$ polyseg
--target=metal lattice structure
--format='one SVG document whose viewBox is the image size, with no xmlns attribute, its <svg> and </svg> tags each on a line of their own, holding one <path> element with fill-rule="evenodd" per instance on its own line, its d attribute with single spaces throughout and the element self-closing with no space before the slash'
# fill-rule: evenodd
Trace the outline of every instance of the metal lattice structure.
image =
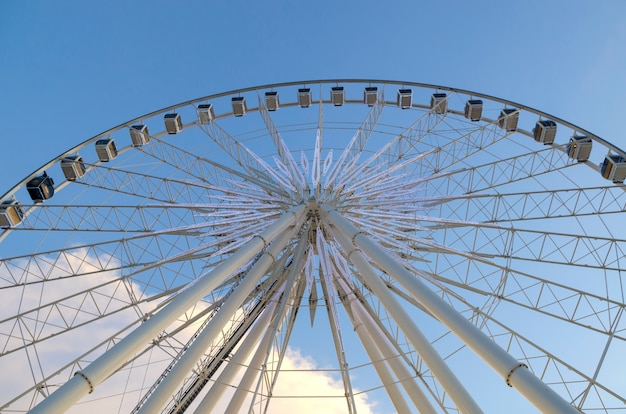
<svg viewBox="0 0 626 414">
<path fill-rule="evenodd" d="M 424 413 L 523 412 L 534 406 L 542 412 L 626 412 L 624 289 L 623 281 L 626 154 L 616 146 L 564 120 L 500 98 L 442 86 L 379 80 L 325 80 L 266 85 L 203 97 L 136 118 L 71 148 L 7 191 L 0 201 L 0 300 L 0 368 L 13 374 L 2 381 L 1 412 L 274 412 L 293 412 L 307 406 L 323 412 L 371 412 L 376 409 Z"/>
</svg>

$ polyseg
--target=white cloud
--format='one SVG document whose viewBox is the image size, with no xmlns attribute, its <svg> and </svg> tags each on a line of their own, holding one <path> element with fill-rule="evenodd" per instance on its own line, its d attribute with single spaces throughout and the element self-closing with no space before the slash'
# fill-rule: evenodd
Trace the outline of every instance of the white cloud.
<svg viewBox="0 0 626 414">
<path fill-rule="evenodd" d="M 344 388 L 342 382 L 334 376 L 320 370 L 315 361 L 308 356 L 302 354 L 297 350 L 289 349 L 282 367 L 283 371 L 280 375 L 274 394 L 278 397 L 285 395 L 306 396 L 326 396 L 327 398 L 296 399 L 290 398 L 274 398 L 270 405 L 272 413 L 284 414 L 297 412 L 299 414 L 320 413 L 331 414 L 335 413 L 342 414 L 347 412 L 347 404 L 344 396 Z M 368 402 L 366 394 L 359 394 L 354 397 L 357 412 L 365 414 L 374 412 L 372 403 Z"/>
<path fill-rule="evenodd" d="M 34 261 L 23 260 L 15 267 L 23 269 L 25 280 L 31 282 L 47 278 L 54 281 L 4 289 L 0 292 L 0 320 L 23 313 L 20 324 L 11 319 L 0 326 L 0 337 L 5 353 L 22 345 L 21 336 L 29 343 L 32 338 L 43 339 L 35 345 L 0 356 L 0 365 L 14 376 L 0 375 L 0 387 L 3 391 L 0 406 L 27 389 L 47 375 L 60 369 L 68 362 L 115 334 L 119 329 L 137 318 L 137 313 L 130 309 L 97 321 L 98 315 L 117 308 L 128 302 L 129 290 L 136 290 L 136 286 L 114 282 L 118 276 L 117 272 L 104 270 L 91 263 L 98 263 L 97 258 L 88 255 L 87 250 L 77 249 L 70 255 L 51 256 Z M 34 393 L 38 397 L 53 391 L 70 378 L 79 367 L 73 366 L 64 370 L 50 381 L 41 393 Z M 10 407 L 14 409 L 27 409 L 31 398 L 27 396 L 22 401 Z M 100 262 L 107 262 L 109 267 L 117 267 L 117 263 L 109 258 L 100 257 Z M 90 294 L 80 293 L 95 286 L 102 286 Z M 78 273 L 82 275 L 77 277 L 69 276 Z"/>
</svg>

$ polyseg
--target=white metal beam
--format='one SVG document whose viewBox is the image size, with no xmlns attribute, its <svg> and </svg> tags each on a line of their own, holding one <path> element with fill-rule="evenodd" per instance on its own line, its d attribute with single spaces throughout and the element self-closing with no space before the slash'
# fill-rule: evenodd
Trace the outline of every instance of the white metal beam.
<svg viewBox="0 0 626 414">
<path fill-rule="evenodd" d="M 454 333 L 506 380 L 507 385 L 515 388 L 534 405 L 544 413 L 579 413 L 576 409 L 532 373 L 526 366 L 515 359 L 444 301 L 373 241 L 333 209 L 323 205 L 321 210 L 324 214 L 324 218 L 331 227 L 338 240 L 349 253 L 352 249 L 351 257 L 361 259 L 361 250 L 388 274 L 393 277 L 406 289 L 413 295 L 443 324 Z M 458 404 L 457 399 L 451 394 L 454 401 Z M 461 411 L 466 412 L 460 405 Z M 431 371 L 436 373 L 430 365 Z M 348 245 L 345 240 L 351 241 Z M 399 324 L 401 319 L 396 318 Z"/>
<path fill-rule="evenodd" d="M 357 267 L 364 282 L 374 293 L 387 310 L 394 318 L 396 322 L 434 375 L 460 410 L 465 414 L 476 414 L 483 412 L 456 376 L 447 365 L 424 334 L 420 330 L 407 312 L 391 294 L 388 289 L 362 253 L 354 243 L 354 238 L 361 235 L 351 224 L 337 213 L 322 205 L 322 220 L 331 225 L 329 228 L 335 239 L 349 255 L 349 259 Z"/>
<path fill-rule="evenodd" d="M 421 414 L 438 414 L 423 392 L 417 385 L 405 365 L 398 360 L 398 355 L 394 353 L 386 338 L 380 332 L 380 328 L 371 320 L 371 316 L 363 308 L 363 304 L 356 297 L 345 279 L 339 278 L 338 282 L 346 293 L 342 302 L 353 325 L 354 329 L 363 345 L 394 406 L 399 413 L 411 412 L 404 397 L 399 388 L 399 383 L 403 386 Z M 397 377 L 393 377 L 389 367 Z"/>
<path fill-rule="evenodd" d="M 375 324 L 371 317 L 363 308 L 363 304 L 359 302 L 352 302 L 352 308 L 355 315 L 364 325 L 367 333 L 375 343 L 382 356 L 387 362 L 405 390 L 421 414 L 436 414 L 436 410 L 427 398 L 426 395 L 413 379 L 406 365 L 399 360 L 387 338 L 380 332 L 380 328 Z"/>
<path fill-rule="evenodd" d="M 291 237 L 298 231 L 295 226 L 281 234 L 272 242 L 266 252 L 261 255 L 239 284 L 222 305 L 217 313 L 198 337 L 187 349 L 180 359 L 159 385 L 156 390 L 141 407 L 138 414 L 148 414 L 156 412 L 162 408 L 175 392 L 195 365 L 203 356 L 206 350 L 219 335 L 240 306 L 254 289 L 260 279 L 270 268 Z"/>
<path fill-rule="evenodd" d="M 230 387 L 233 380 L 237 374 L 245 365 L 247 359 L 255 348 L 258 348 L 261 335 L 266 332 L 276 308 L 276 302 L 270 301 L 266 306 L 262 314 L 252 326 L 246 336 L 243 342 L 226 365 L 221 373 L 210 388 L 204 398 L 196 409 L 195 413 L 211 413 L 225 391 Z M 280 290 L 277 295 L 280 295 Z"/>
<path fill-rule="evenodd" d="M 35 407 L 30 413 L 36 414 L 59 413 L 64 412 L 81 398 L 86 395 L 123 365 L 130 358 L 161 331 L 234 272 L 242 265 L 257 254 L 270 242 L 289 227 L 295 225 L 303 215 L 305 210 L 304 206 L 296 206 L 286 211 L 284 215 L 259 235 L 253 238 L 228 259 L 190 285 L 176 296 L 168 305 L 95 360 L 83 370 L 76 373 L 75 376 Z"/>
</svg>

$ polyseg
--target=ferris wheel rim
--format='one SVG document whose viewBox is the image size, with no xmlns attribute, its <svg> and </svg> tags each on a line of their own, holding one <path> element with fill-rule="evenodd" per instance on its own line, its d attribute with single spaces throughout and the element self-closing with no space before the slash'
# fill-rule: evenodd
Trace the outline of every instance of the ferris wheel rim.
<svg viewBox="0 0 626 414">
<path fill-rule="evenodd" d="M 24 179 L 5 194 L 0 201 L 5 201 L 17 191 L 23 188 L 29 179 L 42 173 L 67 156 L 76 153 L 88 145 L 93 143 L 100 138 L 129 127 L 133 124 L 177 109 L 184 106 L 193 106 L 194 104 L 219 97 L 226 97 L 247 92 L 259 91 L 287 86 L 292 87 L 309 84 L 318 84 L 322 85 L 358 83 L 358 84 L 375 83 L 399 86 L 418 87 L 430 90 L 441 90 L 451 92 L 455 92 L 487 99 L 494 102 L 515 107 L 519 110 L 523 110 L 538 116 L 548 118 L 573 130 L 583 133 L 588 132 L 571 124 L 542 112 L 517 104 L 513 102 L 491 97 L 487 95 L 470 92 L 458 89 L 433 85 L 395 81 L 342 79 L 326 80 L 289 82 L 245 88 L 199 98 L 164 108 L 126 122 L 93 137 L 74 147 L 58 156 Z M 588 136 L 595 141 L 602 144 L 610 150 L 623 154 L 623 151 L 589 132 Z M 57 188 L 60 190 L 71 182 L 67 181 Z M 329 103 L 320 99 L 320 101 L 313 101 L 313 104 Z M 5 230 L 6 236 L 11 231 Z M 37 208 L 38 204 L 32 207 Z"/>
<path fill-rule="evenodd" d="M 24 186 L 29 179 L 40 174 L 60 160 L 77 152 L 81 149 L 101 138 L 108 136 L 114 132 L 147 119 L 182 107 L 217 98 L 250 92 L 292 86 L 326 84 L 375 84 L 418 87 L 418 88 L 456 92 L 475 97 L 482 98 L 536 114 L 540 117 L 547 118 L 581 133 L 605 146 L 616 153 L 626 156 L 626 152 L 614 144 L 583 128 L 564 119 L 534 108 L 506 99 L 487 94 L 460 88 L 434 84 L 395 80 L 379 79 L 338 78 L 334 79 L 321 79 L 272 83 L 235 89 L 195 98 L 162 108 L 131 119 L 91 137 L 53 158 L 29 174 L 7 191 L 0 198 L 0 203 L 5 201 L 20 188 Z"/>
</svg>

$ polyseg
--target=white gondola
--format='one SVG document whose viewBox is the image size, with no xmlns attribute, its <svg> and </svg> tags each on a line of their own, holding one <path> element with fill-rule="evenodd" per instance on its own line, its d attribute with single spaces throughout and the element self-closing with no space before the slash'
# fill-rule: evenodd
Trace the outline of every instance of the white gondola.
<svg viewBox="0 0 626 414">
<path fill-rule="evenodd" d="M 507 131 L 515 131 L 517 128 L 519 117 L 519 110 L 511 108 L 506 108 L 502 110 L 498 119 L 498 125 L 503 129 Z"/>
<path fill-rule="evenodd" d="M 107 162 L 117 157 L 118 152 L 115 143 L 113 139 L 109 138 L 101 139 L 96 141 L 95 146 L 96 152 L 99 160 L 103 162 Z M 131 138 L 132 136 L 132 129 L 131 131 Z"/>
<path fill-rule="evenodd" d="M 576 135 L 570 138 L 569 143 L 567 147 L 567 153 L 569 158 L 574 159 L 580 162 L 587 161 L 591 153 L 592 145 L 592 139 L 586 136 L 576 136 Z"/>
<path fill-rule="evenodd" d="M 182 131 L 183 127 L 182 120 L 179 114 L 175 113 L 164 114 L 164 120 L 166 131 L 170 134 L 176 134 L 181 131 Z"/>
<path fill-rule="evenodd" d="M 364 90 L 364 104 L 371 107 L 371 106 L 375 105 L 378 99 L 378 88 L 376 87 L 365 87 Z"/>
<path fill-rule="evenodd" d="M 400 89 L 398 90 L 397 99 L 397 106 L 402 109 L 407 109 L 411 107 L 412 105 L 412 89 Z"/>
<path fill-rule="evenodd" d="M 482 116 L 483 104 L 483 100 L 471 99 L 466 102 L 464 112 L 464 117 L 472 121 L 479 121 Z"/>
<path fill-rule="evenodd" d="M 540 142 L 546 145 L 552 144 L 554 141 L 556 136 L 557 126 L 556 122 L 549 120 L 541 120 L 536 123 L 535 129 L 534 127 L 533 132 L 533 136 L 536 142 Z"/>
<path fill-rule="evenodd" d="M 334 106 L 342 106 L 344 103 L 345 98 L 344 87 L 340 86 L 336 86 L 331 88 L 331 100 Z"/>
<path fill-rule="evenodd" d="M 302 88 L 298 89 L 298 101 L 299 105 L 303 108 L 307 108 L 311 105 L 312 101 L 312 97 L 310 88 Z"/>
<path fill-rule="evenodd" d="M 54 183 L 53 179 L 45 172 L 40 176 L 36 177 L 28 181 L 26 185 L 27 190 L 31 198 L 35 202 L 41 202 L 45 200 L 50 199 L 54 194 Z"/>
<path fill-rule="evenodd" d="M 278 92 L 274 91 L 267 91 L 269 92 L 265 92 L 265 101 L 268 111 L 276 111 L 280 106 L 279 97 Z"/>
<path fill-rule="evenodd" d="M 204 125 L 208 124 L 215 119 L 213 105 L 209 103 L 207 104 L 199 104 L 197 107 L 197 113 L 199 122 Z"/>
<path fill-rule="evenodd" d="M 247 110 L 246 101 L 245 102 L 245 97 L 241 96 L 237 96 L 239 97 L 233 97 L 231 100 L 232 107 L 233 109 L 233 113 L 236 117 L 240 117 L 246 114 Z"/>
<path fill-rule="evenodd" d="M 84 176 L 86 170 L 83 158 L 77 154 L 73 156 L 69 156 L 62 159 L 60 164 L 63 172 L 67 180 L 73 181 Z"/>
<path fill-rule="evenodd" d="M 11 199 L 0 204 L 0 228 L 11 228 L 17 226 L 22 220 L 24 216 L 23 210 L 21 206 L 17 200 Z"/>
<path fill-rule="evenodd" d="M 624 156 L 616 154 L 608 154 L 605 158 L 601 167 L 601 173 L 603 177 L 616 183 L 623 183 L 626 178 L 626 159 Z"/>
<path fill-rule="evenodd" d="M 146 144 L 150 141 L 150 137 L 147 125 L 134 125 L 130 127 L 130 135 L 133 146 L 140 147 Z"/>
<path fill-rule="evenodd" d="M 434 93 L 431 97 L 431 101 L 430 106 L 432 111 L 437 114 L 442 114 L 447 112 L 447 94 L 443 93 Z"/>
</svg>

